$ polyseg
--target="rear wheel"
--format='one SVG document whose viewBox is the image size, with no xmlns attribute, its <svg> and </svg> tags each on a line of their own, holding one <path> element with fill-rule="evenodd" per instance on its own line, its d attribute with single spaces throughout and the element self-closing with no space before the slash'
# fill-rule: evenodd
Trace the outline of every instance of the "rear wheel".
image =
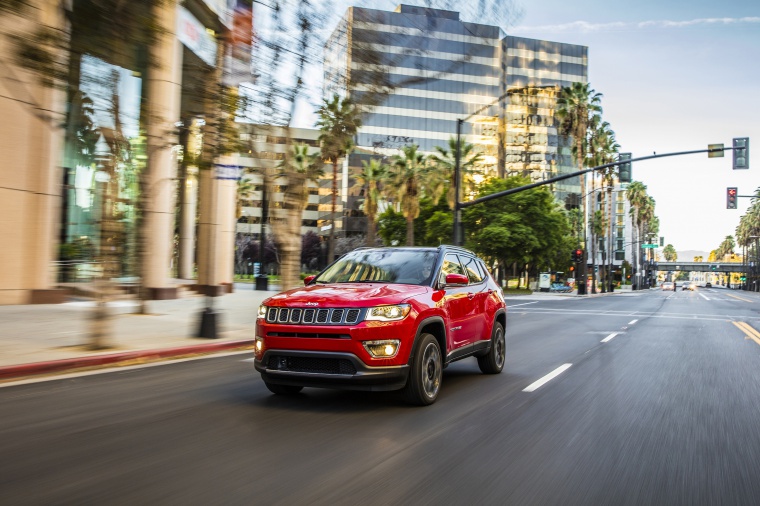
<svg viewBox="0 0 760 506">
<path fill-rule="evenodd" d="M 496 321 L 493 326 L 490 349 L 486 355 L 477 357 L 479 367 L 481 371 L 486 374 L 497 374 L 501 372 L 504 366 L 506 346 L 503 325 Z"/>
<path fill-rule="evenodd" d="M 422 334 L 416 349 L 407 383 L 403 390 L 403 394 L 407 402 L 416 405 L 429 405 L 435 402 L 439 392 L 442 376 L 443 362 L 439 344 L 432 334 Z"/>
<path fill-rule="evenodd" d="M 279 395 L 294 395 L 300 392 L 304 387 L 298 386 L 275 384 L 264 381 L 266 387 L 273 393 Z"/>
</svg>

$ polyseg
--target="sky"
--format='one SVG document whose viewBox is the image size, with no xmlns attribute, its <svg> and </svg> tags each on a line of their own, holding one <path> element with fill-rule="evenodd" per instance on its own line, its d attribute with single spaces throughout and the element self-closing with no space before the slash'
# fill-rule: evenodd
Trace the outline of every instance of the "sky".
<svg viewBox="0 0 760 506">
<path fill-rule="evenodd" d="M 760 0 L 725 0 L 720 2 L 701 0 L 614 2 L 598 0 L 514 0 L 523 14 L 510 25 L 500 27 L 510 35 L 583 45 L 589 48 L 589 85 L 602 95 L 603 119 L 610 123 L 623 152 L 631 152 L 634 157 L 706 149 L 709 143 L 730 146 L 734 137 L 750 137 L 750 170 L 733 171 L 731 151 L 723 158 L 708 158 L 706 154 L 687 155 L 633 163 L 633 179 L 643 182 L 656 202 L 656 213 L 660 220 L 660 235 L 679 252 L 693 250 L 707 252 L 717 248 L 726 236 L 734 234 L 740 219 L 751 203 L 749 198 L 739 197 L 737 210 L 726 210 L 726 187 L 737 187 L 740 195 L 752 195 L 760 186 Z M 355 3 L 391 11 L 396 2 L 380 1 Z M 300 113 L 297 126 L 313 127 L 313 118 Z M 417 0 L 409 0 L 408 4 L 423 4 Z"/>
</svg>

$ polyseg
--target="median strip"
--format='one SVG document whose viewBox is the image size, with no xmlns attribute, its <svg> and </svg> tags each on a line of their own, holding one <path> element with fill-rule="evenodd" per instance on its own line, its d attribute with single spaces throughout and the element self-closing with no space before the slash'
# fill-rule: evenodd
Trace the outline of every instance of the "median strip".
<svg viewBox="0 0 760 506">
<path fill-rule="evenodd" d="M 538 380 L 531 384 L 522 391 L 526 392 L 532 392 L 536 390 L 551 380 L 558 376 L 573 365 L 567 362 L 550 373 Z"/>
</svg>

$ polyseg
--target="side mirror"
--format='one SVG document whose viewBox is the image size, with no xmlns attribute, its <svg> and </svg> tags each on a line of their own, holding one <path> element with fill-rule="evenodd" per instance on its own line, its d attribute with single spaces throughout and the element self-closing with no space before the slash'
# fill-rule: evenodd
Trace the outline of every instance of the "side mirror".
<svg viewBox="0 0 760 506">
<path fill-rule="evenodd" d="M 305 277 L 303 281 L 305 286 L 310 284 L 315 278 L 317 276 L 313 275 L 312 275 Z"/>
<path fill-rule="evenodd" d="M 445 280 L 445 286 L 462 286 L 467 285 L 469 281 L 467 275 L 457 274 L 447 274 Z"/>
</svg>

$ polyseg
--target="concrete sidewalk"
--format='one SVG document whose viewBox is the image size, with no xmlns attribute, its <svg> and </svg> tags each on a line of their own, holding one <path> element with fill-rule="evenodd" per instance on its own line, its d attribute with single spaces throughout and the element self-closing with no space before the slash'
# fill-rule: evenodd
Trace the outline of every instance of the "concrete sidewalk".
<svg viewBox="0 0 760 506">
<path fill-rule="evenodd" d="M 148 303 L 149 315 L 135 314 L 139 309 L 138 302 L 133 300 L 118 300 L 109 304 L 111 331 L 110 349 L 90 352 L 87 348 L 95 302 L 83 300 L 51 305 L 0 306 L 0 380 L 120 363 L 167 358 L 251 347 L 254 336 L 257 310 L 262 301 L 277 291 L 255 291 L 251 285 L 236 285 L 236 292 L 213 299 L 213 307 L 217 312 L 218 339 L 196 338 L 200 327 L 200 316 L 206 304 L 206 297 L 194 295 L 172 300 L 152 301 Z"/>
</svg>

